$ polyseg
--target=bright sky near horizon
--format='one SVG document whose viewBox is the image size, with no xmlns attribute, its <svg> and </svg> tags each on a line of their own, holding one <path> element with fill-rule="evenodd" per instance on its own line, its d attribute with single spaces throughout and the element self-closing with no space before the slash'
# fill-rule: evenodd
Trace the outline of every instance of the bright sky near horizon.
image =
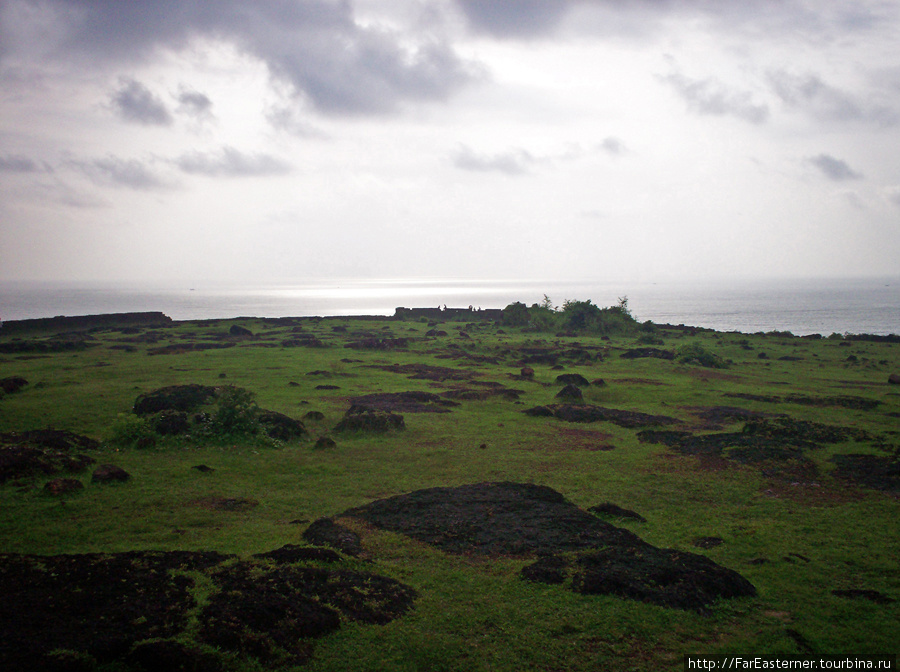
<svg viewBox="0 0 900 672">
<path fill-rule="evenodd" d="M 290 0 L 2 0 L 0 9 L 0 280 L 271 281 L 344 276 L 665 280 L 676 278 L 894 275 L 900 258 L 900 6 L 897 0 Z"/>
</svg>

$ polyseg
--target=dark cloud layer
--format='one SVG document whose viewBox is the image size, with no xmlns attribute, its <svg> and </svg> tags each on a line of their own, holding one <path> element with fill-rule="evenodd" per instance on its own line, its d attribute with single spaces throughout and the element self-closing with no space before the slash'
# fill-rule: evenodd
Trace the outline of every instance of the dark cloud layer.
<svg viewBox="0 0 900 672">
<path fill-rule="evenodd" d="M 860 179 L 864 176 L 851 168 L 845 161 L 844 161 L 827 154 L 821 154 L 817 156 L 809 158 L 808 161 L 819 170 L 829 179 L 835 181 L 843 181 Z"/>
<path fill-rule="evenodd" d="M 173 119 L 164 102 L 141 83 L 132 79 L 123 79 L 118 90 L 113 93 L 110 103 L 116 114 L 126 121 L 147 125 L 171 125 Z"/>
<path fill-rule="evenodd" d="M 766 104 L 755 102 L 750 92 L 734 89 L 713 78 L 691 79 L 679 73 L 672 73 L 659 79 L 671 86 L 687 104 L 689 109 L 697 114 L 719 116 L 734 116 L 749 122 L 757 124 L 765 122 L 769 116 L 769 109 Z"/>
<path fill-rule="evenodd" d="M 527 173 L 536 160 L 530 153 L 522 149 L 513 149 L 506 152 L 495 154 L 483 154 L 477 153 L 467 146 L 461 146 L 453 158 L 454 165 L 463 170 L 479 172 L 497 172 L 512 176 L 522 175 Z"/>
<path fill-rule="evenodd" d="M 4 156 L 0 156 L 0 172 L 19 173 L 31 173 L 38 172 L 42 169 L 35 161 L 27 157 L 19 155 L 8 155 Z"/>
<path fill-rule="evenodd" d="M 68 165 L 83 173 L 96 183 L 104 186 L 121 187 L 142 191 L 162 189 L 169 187 L 165 181 L 156 174 L 148 162 L 135 159 L 125 159 L 111 155 L 106 157 L 87 161 L 76 160 L 68 161 Z"/>
<path fill-rule="evenodd" d="M 225 147 L 216 153 L 202 153 L 198 152 L 186 154 L 175 160 L 175 164 L 183 171 L 190 174 L 201 175 L 212 177 L 247 177 L 281 175 L 289 173 L 291 169 L 290 165 L 283 161 L 267 154 L 249 154 L 243 153 L 231 147 Z"/>
<path fill-rule="evenodd" d="M 856 121 L 873 122 L 882 126 L 890 126 L 900 122 L 900 113 L 888 106 L 867 101 L 851 93 L 829 84 L 818 75 L 810 73 L 798 75 L 781 70 L 769 73 L 769 80 L 774 91 L 787 108 L 808 113 L 813 117 L 824 121 L 839 122 L 852 122 Z"/>
<path fill-rule="evenodd" d="M 44 0 L 42 7 L 55 13 L 55 20 L 65 26 L 56 48 L 57 57 L 66 58 L 72 55 L 120 63 L 151 57 L 158 48 L 181 48 L 196 38 L 223 40 L 264 61 L 273 75 L 291 85 L 298 96 L 322 112 L 337 114 L 389 113 L 405 102 L 443 99 L 475 75 L 471 67 L 460 58 L 448 44 L 431 35 L 403 34 L 384 27 L 363 25 L 356 21 L 351 3 L 345 0 L 277 0 L 200 2 L 196 0 Z M 166 123 L 166 111 L 134 81 L 118 92 L 114 102 L 123 116 L 141 123 Z M 4 25 L 5 33 L 15 29 Z"/>
</svg>

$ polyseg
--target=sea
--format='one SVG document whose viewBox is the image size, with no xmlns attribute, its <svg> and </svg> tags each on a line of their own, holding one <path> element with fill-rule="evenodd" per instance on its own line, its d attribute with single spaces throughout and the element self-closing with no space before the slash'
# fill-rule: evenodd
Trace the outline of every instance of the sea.
<svg viewBox="0 0 900 672">
<path fill-rule="evenodd" d="M 561 308 L 566 300 L 589 300 L 601 307 L 618 304 L 624 298 L 635 319 L 747 333 L 782 331 L 798 335 L 821 334 L 900 334 L 900 276 L 895 277 L 836 279 L 675 280 L 653 282 L 444 279 L 333 279 L 261 284 L 247 283 L 101 283 L 0 281 L 0 319 L 7 320 L 129 312 L 161 311 L 175 320 L 221 319 L 239 317 L 270 317 L 392 315 L 397 307 L 502 308 L 517 301 L 530 305 L 549 299 L 552 306 Z"/>
</svg>

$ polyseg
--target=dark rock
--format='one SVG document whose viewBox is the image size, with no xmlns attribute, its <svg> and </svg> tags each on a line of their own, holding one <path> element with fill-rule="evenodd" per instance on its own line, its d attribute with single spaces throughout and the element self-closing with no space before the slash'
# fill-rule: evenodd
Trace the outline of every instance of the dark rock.
<svg viewBox="0 0 900 672">
<path fill-rule="evenodd" d="M 655 348 L 646 347 L 646 348 L 631 349 L 620 355 L 620 357 L 626 359 L 649 358 L 657 358 L 667 360 L 675 360 L 675 354 L 673 351 L 663 350 Z"/>
<path fill-rule="evenodd" d="M 373 368 L 400 374 L 406 374 L 412 379 L 420 379 L 441 382 L 448 380 L 468 380 L 476 377 L 479 375 L 476 371 L 455 368 L 434 366 L 423 364 L 405 364 L 403 365 L 396 364 L 392 365 L 372 365 Z"/>
<path fill-rule="evenodd" d="M 259 413 L 258 420 L 267 435 L 272 438 L 283 441 L 290 441 L 301 437 L 306 434 L 306 429 L 301 421 L 291 418 L 284 414 L 268 410 L 264 410 Z"/>
<path fill-rule="evenodd" d="M 314 446 L 315 449 L 331 449 L 336 448 L 336 443 L 331 437 L 323 436 L 318 438 Z"/>
<path fill-rule="evenodd" d="M 308 661 L 313 649 L 313 638 L 335 631 L 344 620 L 383 625 L 411 610 L 416 591 L 396 581 L 370 573 L 296 565 L 296 561 L 330 562 L 338 555 L 327 549 L 285 547 L 250 562 L 222 563 L 232 557 L 213 552 L 133 551 L 124 553 L 45 556 L 0 554 L 0 659 L 0 669 L 11 672 L 85 672 L 101 669 L 132 670 L 136 672 L 219 672 L 234 669 L 293 666 Z M 205 573 L 206 603 L 200 609 L 192 595 L 196 578 L 186 573 Z M 212 651 L 184 641 L 188 636 L 222 651 Z"/>
<path fill-rule="evenodd" d="M 534 417 L 553 417 L 554 413 L 553 409 L 547 406 L 538 406 L 524 411 L 525 414 Z"/>
<path fill-rule="evenodd" d="M 291 544 L 287 544 L 277 549 L 259 554 L 254 554 L 254 558 L 269 559 L 286 564 L 301 562 L 325 562 L 329 563 L 340 562 L 341 558 L 338 553 L 330 549 L 318 547 L 304 547 Z"/>
<path fill-rule="evenodd" d="M 0 443 L 0 484 L 15 479 L 70 472 L 78 472 L 82 471 L 95 462 L 93 458 L 82 454 L 71 455 L 68 451 L 26 444 L 12 444 Z"/>
<path fill-rule="evenodd" d="M 0 434 L 0 443 L 12 443 L 67 452 L 77 450 L 97 450 L 100 445 L 98 441 L 82 435 L 77 434 L 67 430 L 42 429 L 22 432 L 11 432 Z"/>
<path fill-rule="evenodd" d="M 186 576 L 172 576 L 168 568 L 190 569 L 208 566 L 208 561 L 221 562 L 224 556 L 206 557 L 200 553 L 181 552 L 172 554 L 135 551 L 110 555 L 94 554 L 46 556 L 0 554 L 0 593 L 5 597 L 0 606 L 0 669 L 14 671 L 46 669 L 38 663 L 44 654 L 57 650 L 67 650 L 95 658 L 101 664 L 124 658 L 134 643 L 152 638 L 172 638 L 187 626 L 189 610 L 195 605 L 190 593 L 194 581 Z"/>
<path fill-rule="evenodd" d="M 546 408 L 552 416 L 567 422 L 585 423 L 607 421 L 626 428 L 635 428 L 645 426 L 655 426 L 671 424 L 677 422 L 676 419 L 666 416 L 659 416 L 630 411 L 606 408 L 587 404 L 556 404 L 548 406 L 538 407 L 524 411 L 528 415 L 541 417 L 546 415 Z"/>
<path fill-rule="evenodd" d="M 80 480 L 68 478 L 58 478 L 47 482 L 44 486 L 44 491 L 53 496 L 58 496 L 81 490 L 85 487 Z"/>
<path fill-rule="evenodd" d="M 695 538 L 692 542 L 693 545 L 699 548 L 706 549 L 710 549 L 718 546 L 724 543 L 723 539 L 719 537 L 713 537 L 709 536 L 707 537 L 703 537 Z"/>
<path fill-rule="evenodd" d="M 900 385 L 900 374 L 890 374 L 888 378 L 888 383 L 891 384 L 896 385 Z"/>
<path fill-rule="evenodd" d="M 577 560 L 582 571 L 574 576 L 573 588 L 576 592 L 594 595 L 601 594 L 633 599 L 662 606 L 702 612 L 717 599 L 756 596 L 756 591 L 752 584 L 738 573 L 723 567 L 703 556 L 671 549 L 661 549 L 646 544 L 612 546 L 585 554 Z"/>
<path fill-rule="evenodd" d="M 122 468 L 112 464 L 102 464 L 95 469 L 90 480 L 94 483 L 124 482 L 130 479 L 130 475 Z"/>
<path fill-rule="evenodd" d="M 344 347 L 349 348 L 373 350 L 388 350 L 403 349 L 408 347 L 410 339 L 406 338 L 367 338 L 348 343 Z"/>
<path fill-rule="evenodd" d="M 425 489 L 376 501 L 364 506 L 349 510 L 343 515 L 361 518 L 374 526 L 402 533 L 451 553 L 472 553 L 480 555 L 526 555 L 536 553 L 556 553 L 596 547 L 614 543 L 636 541 L 637 537 L 629 531 L 615 527 L 576 507 L 553 489 L 541 485 L 501 482 Z"/>
<path fill-rule="evenodd" d="M 599 378 L 592 381 L 591 380 L 591 385 L 592 385 L 596 387 L 603 387 L 607 384 L 604 379 L 600 378 Z"/>
<path fill-rule="evenodd" d="M 187 414 L 181 411 L 169 410 L 164 410 L 153 417 L 152 422 L 153 429 L 160 435 L 177 435 L 187 432 L 189 428 L 189 424 Z"/>
<path fill-rule="evenodd" d="M 563 583 L 566 578 L 568 565 L 569 563 L 563 558 L 551 555 L 542 557 L 534 563 L 526 566 L 522 568 L 520 575 L 523 579 L 535 582 L 553 585 Z"/>
<path fill-rule="evenodd" d="M 449 409 L 460 405 L 456 402 L 442 397 L 433 393 L 422 391 L 408 391 L 396 393 L 377 393 L 351 398 L 350 402 L 355 406 L 371 410 L 390 411 L 409 413 L 449 413 Z"/>
<path fill-rule="evenodd" d="M 579 387 L 573 384 L 568 384 L 559 391 L 554 397 L 565 402 L 578 403 L 583 403 L 583 396 Z"/>
<path fill-rule="evenodd" d="M 253 333 L 248 329 L 242 326 L 234 324 L 230 327 L 229 332 L 230 336 L 245 337 L 253 337 Z"/>
<path fill-rule="evenodd" d="M 214 399 L 216 395 L 216 388 L 197 384 L 190 384 L 165 387 L 146 394 L 140 395 L 136 400 L 134 406 L 134 413 L 141 415 L 149 415 L 158 413 L 162 411 L 170 411 L 191 412 Z"/>
<path fill-rule="evenodd" d="M 676 608 L 701 610 L 719 598 L 756 595 L 755 588 L 739 574 L 698 555 L 650 546 L 629 531 L 609 524 L 570 503 L 559 493 L 545 486 L 513 483 L 482 483 L 451 488 L 432 488 L 376 501 L 347 511 L 342 515 L 357 517 L 376 527 L 401 533 L 450 553 L 504 556 L 576 554 L 578 568 L 573 578 L 573 589 L 584 594 L 609 594 Z M 557 581 L 556 571 L 562 571 L 558 560 L 538 561 L 532 577 L 545 576 Z"/>
<path fill-rule="evenodd" d="M 535 375 L 534 369 L 530 367 L 522 367 L 520 371 L 520 377 L 524 379 L 533 379 Z"/>
<path fill-rule="evenodd" d="M 309 411 L 303 416 L 305 420 L 314 421 L 321 421 L 325 419 L 324 413 L 317 411 Z"/>
<path fill-rule="evenodd" d="M 368 573 L 287 565 L 279 565 L 261 574 L 255 563 L 237 563 L 221 568 L 212 575 L 218 589 L 200 615 L 200 639 L 213 646 L 255 658 L 266 667 L 282 667 L 285 661 L 292 667 L 308 662 L 313 650 L 311 639 L 321 637 L 340 628 L 342 619 L 373 624 L 385 624 L 410 610 L 416 595 L 414 590 L 394 580 Z"/>
<path fill-rule="evenodd" d="M 202 473 L 210 473 L 216 470 L 204 464 L 199 464 L 201 465 L 196 465 L 190 468 L 198 471 Z"/>
<path fill-rule="evenodd" d="M 131 668 L 139 672 L 225 672 L 226 668 L 223 662 L 216 654 L 204 651 L 196 647 L 192 647 L 173 640 L 151 640 L 136 644 L 125 659 Z"/>
<path fill-rule="evenodd" d="M 0 389 L 4 393 L 11 394 L 19 391 L 28 384 L 28 381 L 24 378 L 20 376 L 13 376 L 0 379 Z"/>
<path fill-rule="evenodd" d="M 327 384 L 320 384 L 322 385 L 318 385 L 313 389 L 326 391 L 329 390 L 336 390 L 340 389 L 340 387 L 335 385 Z"/>
<path fill-rule="evenodd" d="M 556 377 L 556 383 L 564 385 L 573 385 L 579 387 L 586 387 L 590 386 L 590 382 L 580 374 L 562 374 Z"/>
<path fill-rule="evenodd" d="M 335 431 L 357 431 L 383 433 L 393 430 L 405 430 L 404 416 L 387 411 L 375 410 L 353 405 L 346 413 L 344 417 L 335 427 Z"/>
<path fill-rule="evenodd" d="M 320 518 L 312 523 L 304 532 L 302 538 L 313 544 L 331 546 L 350 556 L 357 556 L 362 553 L 361 539 L 356 533 L 330 518 Z"/>
<path fill-rule="evenodd" d="M 611 502 L 605 502 L 588 508 L 589 511 L 597 515 L 610 517 L 632 519 L 641 522 L 646 522 L 645 518 L 639 514 L 631 510 L 623 508 Z"/>
</svg>

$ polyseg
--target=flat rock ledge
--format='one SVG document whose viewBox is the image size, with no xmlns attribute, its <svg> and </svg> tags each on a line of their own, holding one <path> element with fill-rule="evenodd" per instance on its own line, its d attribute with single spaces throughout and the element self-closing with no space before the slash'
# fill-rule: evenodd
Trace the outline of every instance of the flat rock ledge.
<svg viewBox="0 0 900 672">
<path fill-rule="evenodd" d="M 675 608 L 702 612 L 718 599 L 757 595 L 754 586 L 737 572 L 723 567 L 703 556 L 688 552 L 654 547 L 630 531 L 612 525 L 568 502 L 563 495 L 546 486 L 505 482 L 425 489 L 377 501 L 346 511 L 342 516 L 359 518 L 376 527 L 401 533 L 450 553 L 486 556 L 539 556 L 537 562 L 523 569 L 522 578 L 549 583 L 565 583 L 576 592 L 584 594 L 603 594 Z"/>
</svg>

